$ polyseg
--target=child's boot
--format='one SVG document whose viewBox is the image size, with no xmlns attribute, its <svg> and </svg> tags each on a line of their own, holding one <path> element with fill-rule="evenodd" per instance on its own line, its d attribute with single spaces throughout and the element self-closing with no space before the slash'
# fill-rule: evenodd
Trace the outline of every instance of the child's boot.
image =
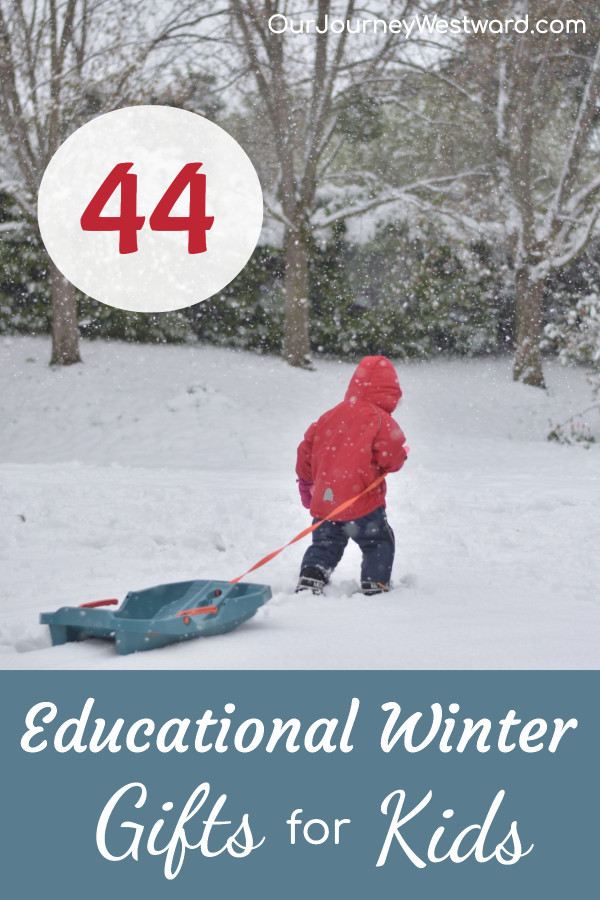
<svg viewBox="0 0 600 900">
<path fill-rule="evenodd" d="M 320 570 L 315 567 L 305 567 L 301 571 L 298 583 L 295 592 L 297 593 L 306 590 L 310 590 L 315 594 L 322 594 L 324 588 L 327 582 L 325 574 Z"/>
<path fill-rule="evenodd" d="M 361 581 L 361 590 L 363 594 L 369 596 L 382 593 L 389 591 L 389 585 L 384 584 L 380 582 L 372 581 Z"/>
</svg>

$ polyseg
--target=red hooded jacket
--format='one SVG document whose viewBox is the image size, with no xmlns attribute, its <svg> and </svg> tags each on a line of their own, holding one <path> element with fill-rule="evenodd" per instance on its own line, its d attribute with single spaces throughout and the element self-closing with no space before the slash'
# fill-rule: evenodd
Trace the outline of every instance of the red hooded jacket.
<svg viewBox="0 0 600 900">
<path fill-rule="evenodd" d="M 407 458 L 404 433 L 391 416 L 402 394 L 394 367 L 386 357 L 371 356 L 363 358 L 352 377 L 343 402 L 327 412 L 309 427 L 298 449 L 296 472 L 299 478 L 314 483 L 310 512 L 316 518 L 323 518 L 339 505 L 362 491 L 380 475 L 399 470 Z M 381 506 L 385 506 L 386 487 L 384 482 L 339 514 L 339 521 L 346 521 L 364 516 Z"/>
</svg>

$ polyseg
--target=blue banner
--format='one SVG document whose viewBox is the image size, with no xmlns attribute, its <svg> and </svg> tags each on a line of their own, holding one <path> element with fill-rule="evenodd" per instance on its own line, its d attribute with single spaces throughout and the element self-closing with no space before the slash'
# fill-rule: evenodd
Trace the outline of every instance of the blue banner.
<svg viewBox="0 0 600 900">
<path fill-rule="evenodd" d="M 562 898 L 576 885 L 586 897 L 596 884 L 599 722 L 596 707 L 600 678 L 599 672 L 191 672 L 89 673 L 1 673 L 5 717 L 2 757 L 4 777 L 4 880 L 9 896 L 31 897 L 44 893 L 89 900 L 132 893 L 149 898 L 202 896 L 275 898 L 394 896 L 494 898 L 529 895 Z"/>
</svg>

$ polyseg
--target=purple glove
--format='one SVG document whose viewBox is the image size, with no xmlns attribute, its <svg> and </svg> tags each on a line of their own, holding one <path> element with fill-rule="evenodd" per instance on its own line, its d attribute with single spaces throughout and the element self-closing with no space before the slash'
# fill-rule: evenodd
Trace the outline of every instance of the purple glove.
<svg viewBox="0 0 600 900">
<path fill-rule="evenodd" d="M 311 500 L 314 488 L 314 483 L 299 478 L 297 481 L 302 505 L 306 508 L 310 508 Z"/>
</svg>

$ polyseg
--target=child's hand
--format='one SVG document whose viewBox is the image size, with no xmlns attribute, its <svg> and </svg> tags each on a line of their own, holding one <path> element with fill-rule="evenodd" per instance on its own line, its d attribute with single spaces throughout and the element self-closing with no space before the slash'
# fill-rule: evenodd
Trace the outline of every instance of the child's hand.
<svg viewBox="0 0 600 900">
<path fill-rule="evenodd" d="M 410 453 L 410 448 L 409 446 L 405 444 L 403 447 L 404 450 L 408 457 L 409 451 Z"/>
<path fill-rule="evenodd" d="M 314 488 L 314 483 L 301 479 L 297 480 L 301 501 L 303 506 L 308 509 L 310 507 L 312 495 Z"/>
</svg>

